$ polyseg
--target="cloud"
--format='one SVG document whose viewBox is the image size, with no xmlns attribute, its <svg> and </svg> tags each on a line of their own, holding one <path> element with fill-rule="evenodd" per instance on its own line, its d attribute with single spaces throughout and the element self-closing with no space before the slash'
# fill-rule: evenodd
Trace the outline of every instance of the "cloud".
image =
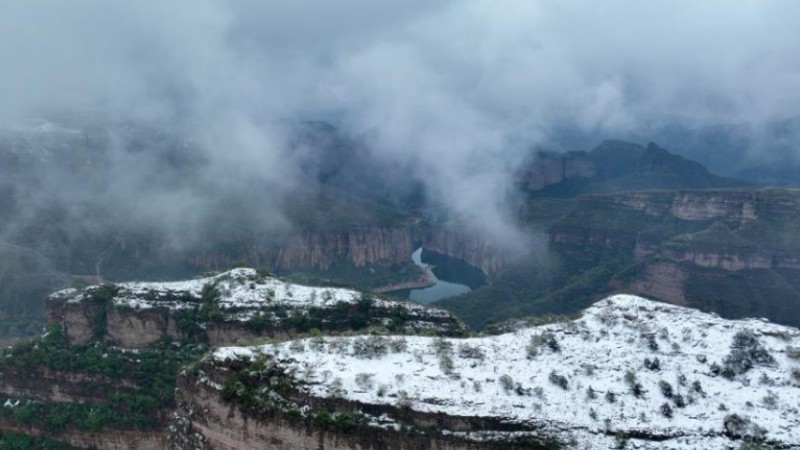
<svg viewBox="0 0 800 450">
<path fill-rule="evenodd" d="M 454 0 L 444 2 L 351 0 L 332 2 L 320 0 L 196 0 L 117 2 L 87 0 L 4 2 L 0 28 L 0 119 L 9 124 L 30 117 L 69 117 L 78 127 L 88 128 L 98 123 L 135 123 L 172 136 L 171 140 L 147 144 L 191 147 L 200 166 L 195 184 L 173 184 L 152 175 L 171 176 L 160 160 L 136 151 L 129 136 L 118 133 L 110 151 L 107 202 L 135 201 L 137 214 L 182 230 L 195 218 L 188 212 L 210 207 L 209 193 L 238 193 L 261 185 L 268 194 L 255 198 L 269 217 L 282 224 L 280 196 L 297 189 L 303 175 L 285 121 L 326 120 L 368 143 L 372 157 L 384 164 L 387 171 L 407 170 L 426 185 L 433 200 L 482 229 L 514 237 L 505 205 L 512 172 L 535 143 L 547 142 L 554 132 L 565 128 L 606 136 L 644 133 L 670 123 L 694 125 L 734 122 L 757 123 L 800 115 L 800 34 L 793 20 L 800 12 L 800 4 L 787 0 L 634 1 Z M 60 174 L 58 185 L 70 184 L 69 174 Z"/>
</svg>

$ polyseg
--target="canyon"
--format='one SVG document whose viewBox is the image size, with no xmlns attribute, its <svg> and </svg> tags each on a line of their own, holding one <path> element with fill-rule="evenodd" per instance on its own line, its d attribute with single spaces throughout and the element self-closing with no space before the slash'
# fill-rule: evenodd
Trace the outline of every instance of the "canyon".
<svg viewBox="0 0 800 450">
<path fill-rule="evenodd" d="M 566 257 L 605 262 L 616 257 L 629 262 L 628 268 L 620 272 L 610 284 L 609 288 L 622 289 L 677 304 L 688 304 L 707 310 L 714 308 L 722 314 L 732 314 L 736 317 L 763 316 L 789 324 L 800 324 L 800 318 L 788 305 L 800 305 L 797 281 L 797 255 L 800 251 L 800 243 L 796 240 L 800 207 L 800 190 L 788 188 L 656 191 L 584 196 L 580 198 L 574 211 L 550 229 L 550 240 Z M 725 286 L 741 286 L 747 284 L 748 306 L 736 303 L 743 297 L 725 299 L 734 307 L 712 306 L 708 298 Z M 758 291 L 776 291 L 767 287 L 781 286 L 780 302 Z"/>
</svg>

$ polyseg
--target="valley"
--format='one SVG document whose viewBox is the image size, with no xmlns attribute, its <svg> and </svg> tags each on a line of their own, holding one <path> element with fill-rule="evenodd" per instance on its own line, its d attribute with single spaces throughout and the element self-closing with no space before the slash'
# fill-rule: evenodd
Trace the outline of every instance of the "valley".
<svg viewBox="0 0 800 450">
<path fill-rule="evenodd" d="M 211 230 L 202 243 L 175 248 L 161 235 L 134 228 L 93 236 L 79 233 L 68 240 L 54 239 L 69 224 L 56 218 L 43 228 L 23 227 L 5 250 L 6 299 L 48 297 L 38 308 L 30 303 L 21 315 L 8 309 L 9 336 L 29 335 L 6 350 L 0 373 L 0 392 L 6 405 L 0 424 L 1 436 L 64 448 L 132 449 L 136 448 L 211 449 L 282 448 L 389 448 L 503 449 L 608 448 L 625 444 L 640 448 L 728 448 L 739 441 L 790 449 L 798 441 L 793 430 L 795 353 L 800 297 L 799 229 L 800 189 L 759 187 L 713 175 L 697 164 L 655 146 L 606 141 L 591 152 L 536 153 L 532 164 L 518 171 L 513 221 L 522 232 L 515 241 L 479 230 L 464 218 L 451 217 L 424 203 L 376 207 L 381 190 L 357 198 L 328 182 L 317 186 L 324 199 L 309 195 L 294 204 L 292 229 L 259 231 L 246 209 L 232 211 L 226 222 L 239 219 L 249 227 Z M 731 359 L 710 360 L 711 355 L 727 354 L 740 334 L 769 354 L 755 372 L 734 367 Z M 579 401 L 593 404 L 587 412 L 571 407 Z M 592 357 L 605 351 L 608 363 L 600 364 Z"/>
</svg>

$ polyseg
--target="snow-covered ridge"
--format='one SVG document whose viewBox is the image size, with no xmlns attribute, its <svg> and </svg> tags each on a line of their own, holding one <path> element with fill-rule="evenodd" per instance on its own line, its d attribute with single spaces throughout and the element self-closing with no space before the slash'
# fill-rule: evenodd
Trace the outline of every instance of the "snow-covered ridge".
<svg viewBox="0 0 800 450">
<path fill-rule="evenodd" d="M 270 276 L 259 275 L 256 270 L 249 268 L 238 268 L 213 276 L 183 281 L 163 282 L 130 282 L 114 284 L 118 289 L 112 300 L 115 306 L 129 307 L 139 310 L 161 307 L 166 307 L 176 310 L 194 308 L 201 299 L 202 289 L 207 285 L 215 285 L 220 292 L 219 303 L 220 310 L 246 318 L 253 312 L 267 308 L 283 307 L 294 310 L 301 310 L 311 308 L 329 308 L 344 303 L 352 304 L 361 300 L 365 294 L 356 290 L 328 287 L 317 287 L 288 283 Z M 378 299 L 373 299 L 375 306 L 385 308 L 399 306 L 412 313 L 423 314 L 427 317 L 451 317 L 446 311 L 407 302 L 397 302 Z M 78 303 L 89 299 L 97 286 L 91 286 L 81 290 L 71 288 L 59 291 L 50 296 L 54 299 L 60 299 L 70 303 Z"/>
<path fill-rule="evenodd" d="M 463 339 L 446 339 L 416 336 L 315 338 L 255 347 L 229 347 L 217 349 L 212 357 L 220 361 L 261 356 L 274 360 L 297 380 L 297 389 L 317 397 L 339 397 L 360 403 L 402 406 L 417 411 L 460 416 L 493 418 L 532 429 L 543 427 L 578 449 L 612 449 L 626 435 L 631 448 L 737 448 L 742 435 L 791 448 L 800 448 L 800 330 L 757 320 L 730 321 L 691 309 L 651 301 L 635 296 L 619 295 L 597 302 L 575 321 L 528 328 L 497 336 Z M 463 435 L 473 439 L 503 439 L 504 432 L 489 430 Z"/>
</svg>

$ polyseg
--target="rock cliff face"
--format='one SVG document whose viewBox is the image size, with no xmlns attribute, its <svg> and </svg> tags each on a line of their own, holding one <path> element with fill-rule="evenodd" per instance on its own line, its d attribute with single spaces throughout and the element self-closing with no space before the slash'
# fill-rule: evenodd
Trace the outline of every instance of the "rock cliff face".
<svg viewBox="0 0 800 450">
<path fill-rule="evenodd" d="M 230 380 L 231 374 L 236 374 L 241 368 L 235 363 L 229 365 L 207 361 L 194 374 L 183 373 L 178 382 L 178 411 L 168 437 L 170 448 L 178 450 L 348 450 L 352 449 L 375 450 L 417 450 L 434 448 L 440 450 L 532 450 L 548 448 L 532 439 L 527 445 L 517 445 L 507 442 L 478 442 L 436 433 L 407 433 L 388 427 L 369 427 L 332 421 L 328 423 L 310 421 L 295 413 L 278 411 L 248 412 L 235 400 L 225 398 L 218 388 Z M 428 414 L 411 410 L 401 411 L 394 407 L 371 407 L 360 403 L 334 399 L 330 400 L 315 398 L 298 392 L 284 393 L 299 404 L 321 411 L 353 411 L 365 408 L 375 415 L 386 413 L 401 414 L 407 422 L 426 429 L 446 429 L 467 432 L 498 428 L 512 430 L 520 427 L 505 425 L 498 421 L 476 417 L 457 417 L 440 414 Z"/>
<path fill-rule="evenodd" d="M 120 450 L 163 449 L 168 446 L 165 434 L 161 431 L 156 431 L 104 430 L 95 431 L 65 430 L 57 433 L 45 432 L 35 427 L 23 427 L 0 418 L 0 432 L 6 432 L 22 434 L 33 436 L 46 436 L 51 439 L 67 443 L 73 447 L 87 449 Z"/>
<path fill-rule="evenodd" d="M 540 152 L 530 167 L 520 175 L 526 189 L 533 191 L 539 191 L 549 186 L 557 184 L 569 179 L 582 178 L 588 179 L 597 176 L 597 168 L 594 162 L 590 160 L 585 152 L 575 152 L 563 154 Z"/>
<path fill-rule="evenodd" d="M 369 264 L 388 265 L 408 263 L 412 252 L 421 245 L 428 250 L 461 260 L 490 274 L 501 268 L 506 260 L 493 243 L 475 234 L 434 228 L 421 228 L 411 226 L 396 228 L 373 228 L 330 231 L 307 232 L 290 240 L 276 249 L 265 252 L 254 251 L 241 254 L 209 254 L 189 257 L 190 265 L 208 269 L 228 267 L 237 261 L 243 260 L 256 266 L 265 265 L 279 271 L 286 271 L 305 268 L 310 269 L 327 270 L 338 264 L 350 264 L 356 267 L 362 267 Z"/>
<path fill-rule="evenodd" d="M 752 306 L 747 310 L 721 308 L 730 311 L 737 310 L 739 314 L 764 315 L 774 320 L 792 324 L 800 323 L 800 316 L 793 314 L 780 316 L 769 303 L 800 304 L 800 293 L 795 279 L 800 253 L 800 189 L 749 189 L 678 191 L 651 191 L 583 196 L 575 210 L 551 228 L 550 239 L 556 249 L 567 257 L 602 264 L 625 261 L 629 264 L 638 264 L 638 268 L 616 278 L 609 288 L 623 289 L 679 304 L 688 304 L 707 309 L 713 306 L 706 301 L 715 292 L 725 288 L 729 302 L 745 301 L 741 294 L 730 292 L 724 287 L 737 285 L 747 292 L 754 292 L 746 302 Z M 761 293 L 773 289 L 772 299 Z"/>
<path fill-rule="evenodd" d="M 134 383 L 124 379 L 111 379 L 107 377 L 92 374 L 61 372 L 38 366 L 21 369 L 13 368 L 4 372 L 0 378 L 0 391 L 5 395 L 16 397 L 34 398 L 42 401 L 57 402 L 98 403 L 103 401 L 101 393 L 110 391 L 117 392 L 131 391 L 137 387 Z"/>
<path fill-rule="evenodd" d="M 275 269 L 290 269 L 300 267 L 310 267 L 326 270 L 333 266 L 336 262 L 346 261 L 358 267 L 371 263 L 384 264 L 406 263 L 414 249 L 413 244 L 413 232 L 404 228 L 370 228 L 361 230 L 353 230 L 324 233 L 306 233 L 295 242 L 280 250 L 275 258 Z"/>
<path fill-rule="evenodd" d="M 187 256 L 189 265 L 210 270 L 222 267 L 229 267 L 238 261 L 244 261 L 255 266 L 267 266 L 279 271 L 306 268 L 321 270 L 327 270 L 337 264 L 345 263 L 360 267 L 370 264 L 390 265 L 407 262 L 413 249 L 414 230 L 407 227 L 368 227 L 339 230 L 308 231 L 294 237 L 283 239 L 281 243 L 268 247 L 250 247 L 240 248 L 233 251 L 211 251 Z"/>
<path fill-rule="evenodd" d="M 794 267 L 800 247 L 794 240 L 795 223 L 800 214 L 800 190 L 786 189 L 762 189 L 758 190 L 717 190 L 668 192 L 664 191 L 637 192 L 609 195 L 593 195 L 582 197 L 574 213 L 551 228 L 551 242 L 564 245 L 570 250 L 605 247 L 630 252 L 639 259 L 659 254 L 671 260 L 688 262 L 702 267 L 729 270 Z"/>
<path fill-rule="evenodd" d="M 424 249 L 448 256 L 462 261 L 474 267 L 480 268 L 487 275 L 494 273 L 502 269 L 509 259 L 507 252 L 502 251 L 496 244 L 473 234 L 465 233 L 460 233 L 444 230 L 434 230 L 424 233 L 422 243 Z"/>
<path fill-rule="evenodd" d="M 252 269 L 236 269 L 216 276 L 180 282 L 152 283 L 127 283 L 89 287 L 82 291 L 71 289 L 57 292 L 46 300 L 48 323 L 62 325 L 67 342 L 73 344 L 84 343 L 99 337 L 105 337 L 116 346 L 123 348 L 144 348 L 152 346 L 167 337 L 174 339 L 199 339 L 211 345 L 223 345 L 259 337 L 284 338 L 315 328 L 326 331 L 342 331 L 382 323 L 402 328 L 460 331 L 463 326 L 452 316 L 443 310 L 423 307 L 417 304 L 366 298 L 362 293 L 348 289 L 313 287 L 291 284 L 258 273 Z"/>
<path fill-rule="evenodd" d="M 519 181 L 526 190 L 536 193 L 545 191 L 548 195 L 571 196 L 581 193 L 600 192 L 616 192 L 634 189 L 661 189 L 726 187 L 741 185 L 738 181 L 718 177 L 710 173 L 700 164 L 671 153 L 655 144 L 650 144 L 646 147 L 623 141 L 608 140 L 589 152 L 568 152 L 564 153 L 538 152 L 532 161 L 518 176 Z"/>
</svg>

